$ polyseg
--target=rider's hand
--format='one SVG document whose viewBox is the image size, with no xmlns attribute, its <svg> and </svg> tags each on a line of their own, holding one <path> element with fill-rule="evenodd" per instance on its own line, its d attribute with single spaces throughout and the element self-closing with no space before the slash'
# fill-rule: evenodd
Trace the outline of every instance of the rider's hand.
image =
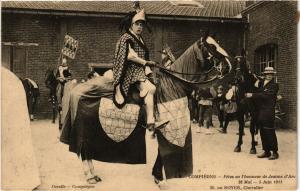
<svg viewBox="0 0 300 191">
<path fill-rule="evenodd" d="M 152 61 L 146 61 L 146 64 L 144 65 L 148 66 L 152 66 L 156 65 L 156 62 Z"/>
<path fill-rule="evenodd" d="M 251 93 L 247 93 L 246 92 L 245 97 L 250 98 L 254 95 Z"/>
<path fill-rule="evenodd" d="M 58 77 L 57 80 L 61 82 L 64 82 L 65 78 L 63 77 Z"/>
</svg>

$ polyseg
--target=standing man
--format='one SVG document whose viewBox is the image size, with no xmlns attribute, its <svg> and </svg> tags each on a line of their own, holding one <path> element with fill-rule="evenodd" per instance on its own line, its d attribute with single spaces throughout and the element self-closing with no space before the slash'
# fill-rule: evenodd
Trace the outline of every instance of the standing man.
<svg viewBox="0 0 300 191">
<path fill-rule="evenodd" d="M 246 93 L 245 97 L 255 99 L 255 101 L 259 102 L 258 115 L 258 120 L 257 122 L 260 129 L 261 140 L 264 152 L 256 157 L 260 158 L 269 158 L 269 160 L 274 160 L 279 158 L 278 150 L 278 146 L 277 139 L 274 126 L 275 114 L 275 107 L 277 95 L 279 88 L 278 84 L 274 81 L 274 76 L 276 73 L 273 67 L 266 67 L 263 73 L 265 77 L 264 80 L 259 80 L 254 84 L 258 89 L 257 93 Z"/>
<path fill-rule="evenodd" d="M 62 106 L 62 99 L 64 90 L 64 86 L 67 81 L 70 80 L 71 76 L 71 75 L 67 62 L 67 57 L 63 56 L 65 55 L 60 55 L 62 56 L 59 59 L 59 65 L 58 65 L 56 77 L 58 82 L 57 88 L 56 92 L 57 90 L 56 96 L 57 94 L 57 99 L 59 107 L 60 110 Z"/>
</svg>

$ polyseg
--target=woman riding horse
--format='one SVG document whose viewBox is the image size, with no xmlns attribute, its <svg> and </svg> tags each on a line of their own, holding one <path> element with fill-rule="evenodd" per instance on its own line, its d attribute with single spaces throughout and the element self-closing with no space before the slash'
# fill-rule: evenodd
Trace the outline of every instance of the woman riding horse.
<svg viewBox="0 0 300 191">
<path fill-rule="evenodd" d="M 63 127 L 61 141 L 69 145 L 69 150 L 77 154 L 82 160 L 88 183 L 94 184 L 102 180 L 94 172 L 92 159 L 105 162 L 135 164 L 142 164 L 146 163 L 145 127 L 153 126 L 153 114 L 149 112 L 149 108 L 145 111 L 141 94 L 150 95 L 155 88 L 150 83 L 143 66 L 136 64 L 122 65 L 124 60 L 137 59 L 141 57 L 145 60 L 149 59 L 145 47 L 139 38 L 127 32 L 121 38 L 120 44 L 117 45 L 116 58 L 122 60 L 115 62 L 113 80 L 109 74 L 92 79 L 75 87 L 70 94 L 70 121 Z M 162 128 L 155 128 L 159 145 L 159 151 L 154 176 L 160 180 L 156 172 L 161 173 L 164 166 L 167 178 L 186 177 L 192 174 L 193 167 L 192 158 L 192 146 L 190 116 L 188 111 L 187 96 L 193 89 L 192 84 L 200 84 L 221 78 L 231 69 L 227 53 L 218 45 L 214 39 L 207 34 L 185 51 L 182 56 L 173 63 L 169 70 L 158 66 L 161 71 L 157 73 L 159 85 L 156 89 L 158 111 L 160 121 L 171 121 Z M 123 70 L 118 70 L 116 66 L 128 68 L 124 71 L 131 72 L 137 71 L 137 75 L 121 78 Z M 135 82 L 141 85 L 141 79 L 146 87 L 136 90 L 135 86 L 129 86 Z M 133 23 L 131 18 L 130 25 L 137 25 L 137 31 L 141 30 L 142 22 Z M 148 61 L 140 61 L 145 64 L 152 65 L 155 63 Z M 129 46 L 124 49 L 119 46 L 123 43 Z M 127 54 L 123 55 L 121 51 L 128 51 Z M 153 87 L 150 91 L 148 86 Z M 125 94 L 126 99 L 123 100 Z"/>
<path fill-rule="evenodd" d="M 63 128 L 61 139 L 62 142 L 69 144 L 69 150 L 78 154 L 82 158 L 86 174 L 89 174 L 87 181 L 92 184 L 100 180 L 94 173 L 92 159 L 107 162 L 134 164 L 144 164 L 146 160 L 145 130 L 146 120 L 145 112 L 141 106 L 141 101 L 138 96 L 130 95 L 126 105 L 122 109 L 118 109 L 112 102 L 114 80 L 110 77 L 103 77 L 101 76 L 76 86 L 71 92 L 70 105 L 70 121 L 67 126 Z M 157 73 L 159 84 L 157 88 L 157 97 L 159 116 L 162 120 L 167 120 L 171 122 L 164 127 L 156 131 L 159 147 L 159 153 L 153 170 L 153 174 L 157 180 L 161 180 L 161 175 L 163 166 L 166 173 L 166 178 L 185 177 L 189 176 L 192 172 L 193 167 L 192 160 L 192 147 L 190 119 L 187 102 L 187 96 L 193 89 L 193 84 L 199 84 L 218 79 L 223 77 L 225 70 L 229 71 L 228 66 L 230 63 L 226 55 L 221 54 L 222 50 L 214 40 L 210 37 L 205 36 L 195 43 L 178 59 L 174 63 L 169 70 L 160 67 L 161 71 Z M 211 80 L 210 75 L 215 75 Z"/>
<path fill-rule="evenodd" d="M 141 35 L 146 24 L 146 20 L 145 16 L 144 9 L 137 8 L 136 12 L 131 12 L 122 20 L 120 28 L 122 32 L 124 27 L 126 31 L 121 37 L 117 44 L 115 55 L 113 70 L 114 80 L 114 94 L 113 98 L 115 105 L 121 108 L 125 105 L 128 98 L 128 95 L 133 87 L 131 86 L 136 86 L 139 91 L 139 96 L 144 100 L 147 117 L 147 128 L 151 129 L 156 128 L 162 125 L 168 121 L 163 121 L 155 123 L 154 110 L 154 95 L 156 88 L 151 79 L 152 72 L 149 66 L 155 65 L 155 62 L 149 60 L 149 52 L 147 47 Z"/>
</svg>

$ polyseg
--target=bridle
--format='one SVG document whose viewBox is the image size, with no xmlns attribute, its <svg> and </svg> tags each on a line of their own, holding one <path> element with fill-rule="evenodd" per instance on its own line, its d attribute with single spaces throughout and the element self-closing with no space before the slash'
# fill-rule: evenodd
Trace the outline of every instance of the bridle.
<svg viewBox="0 0 300 191">
<path fill-rule="evenodd" d="M 187 83 L 194 84 L 206 84 L 210 82 L 214 81 L 218 79 L 222 79 L 225 77 L 225 73 L 224 75 L 222 70 L 223 66 L 223 61 L 219 61 L 221 62 L 213 62 L 213 66 L 207 71 L 199 73 L 188 73 L 180 72 L 168 69 L 159 65 L 159 64 L 154 65 L 154 67 L 158 68 L 162 71 L 163 71 L 176 78 Z M 213 77 L 207 80 L 206 80 L 199 82 L 198 82 L 187 80 L 179 76 L 180 75 L 198 76 L 208 75 L 209 74 L 216 71 L 218 73 Z M 226 56 L 225 56 L 222 58 L 226 61 L 228 60 L 225 60 L 230 58 Z M 203 46 L 205 46 L 206 45 L 202 42 L 198 45 Z M 201 47 L 198 48 L 202 49 Z M 214 56 L 213 59 L 215 58 Z M 178 73 L 179 75 L 177 75 Z"/>
</svg>

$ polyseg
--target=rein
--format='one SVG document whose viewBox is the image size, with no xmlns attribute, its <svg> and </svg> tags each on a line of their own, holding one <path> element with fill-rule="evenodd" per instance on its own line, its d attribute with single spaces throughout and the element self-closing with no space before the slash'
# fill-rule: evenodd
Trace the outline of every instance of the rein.
<svg viewBox="0 0 300 191">
<path fill-rule="evenodd" d="M 160 69 L 168 72 L 171 73 L 179 74 L 183 75 L 187 75 L 194 76 L 192 75 L 196 76 L 200 76 L 204 74 L 208 74 L 216 67 L 212 67 L 210 70 L 200 73 L 188 73 L 180 72 L 168 69 L 159 65 L 154 65 L 154 67 L 156 67 Z"/>
<path fill-rule="evenodd" d="M 213 81 L 217 79 L 221 79 L 217 75 L 212 78 L 211 79 L 200 82 L 198 82 L 190 81 L 178 76 L 179 75 L 174 74 L 174 73 L 186 75 L 202 75 L 205 73 L 195 74 L 187 73 L 183 73 L 171 70 L 168 69 L 158 65 L 154 65 L 154 67 L 158 68 L 163 71 L 176 78 L 184 82 L 191 84 L 196 84 L 194 85 L 201 84 L 205 84 Z M 211 72 L 212 71 L 214 67 L 212 69 L 211 68 L 207 74 Z"/>
</svg>

